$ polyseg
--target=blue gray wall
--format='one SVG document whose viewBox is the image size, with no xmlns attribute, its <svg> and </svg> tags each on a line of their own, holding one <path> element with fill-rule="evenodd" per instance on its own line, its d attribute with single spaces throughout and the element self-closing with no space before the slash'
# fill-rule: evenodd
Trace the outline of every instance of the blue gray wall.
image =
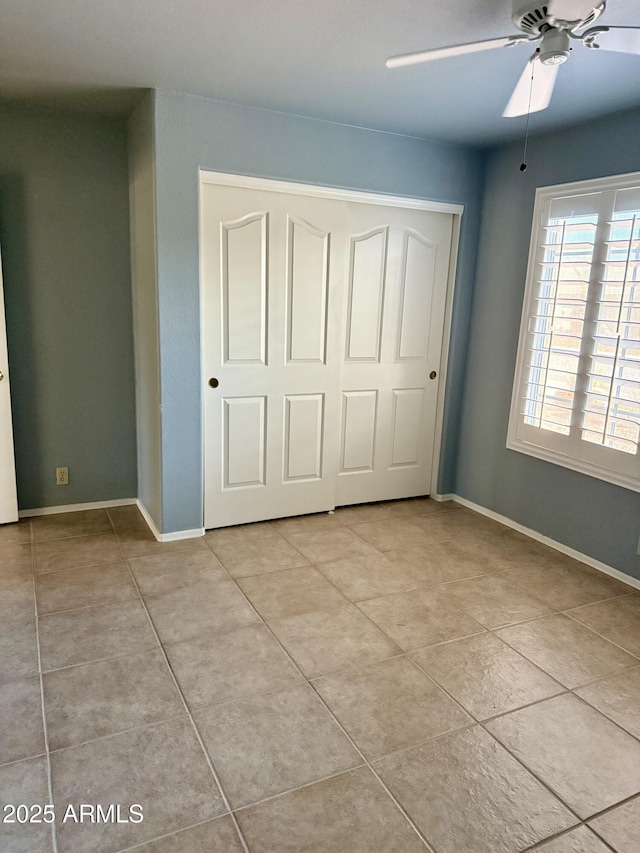
<svg viewBox="0 0 640 853">
<path fill-rule="evenodd" d="M 482 183 L 482 154 L 469 149 L 168 92 L 156 91 L 155 106 L 158 293 L 160 340 L 160 372 L 162 407 L 162 531 L 167 532 L 202 526 L 202 444 L 198 254 L 198 168 L 465 204 L 452 338 L 440 491 L 452 491 L 470 296 L 473 280 Z"/>
<path fill-rule="evenodd" d="M 631 111 L 530 140 L 527 173 L 521 174 L 522 142 L 488 151 L 477 274 L 474 288 L 455 491 L 460 495 L 640 579 L 640 558 L 636 553 L 640 531 L 640 494 L 595 479 L 505 448 L 506 436 L 526 273 L 535 191 L 538 187 L 640 170 L 640 111 Z"/>
<path fill-rule="evenodd" d="M 50 114 L 0 106 L 0 244 L 3 262 L 19 503 L 21 509 L 133 497 L 137 495 L 129 244 L 126 130 L 124 122 L 69 114 Z M 64 487 L 55 486 L 55 467 L 69 466 L 70 484 Z"/>
</svg>

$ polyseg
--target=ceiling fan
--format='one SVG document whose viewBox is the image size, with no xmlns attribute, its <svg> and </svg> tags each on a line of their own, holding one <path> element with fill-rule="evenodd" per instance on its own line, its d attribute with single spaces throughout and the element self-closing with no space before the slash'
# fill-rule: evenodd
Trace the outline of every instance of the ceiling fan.
<svg viewBox="0 0 640 853">
<path fill-rule="evenodd" d="M 587 48 L 609 50 L 640 55 L 640 27 L 595 26 L 587 29 L 605 10 L 607 0 L 549 0 L 544 4 L 538 0 L 513 0 L 512 21 L 524 35 L 512 35 L 483 41 L 428 50 L 391 57 L 386 62 L 387 68 L 397 68 L 460 55 L 522 44 L 540 42 L 525 68 L 503 113 L 504 117 L 514 117 L 546 109 L 551 101 L 559 66 L 568 60 L 572 49 L 571 40 L 581 41 Z"/>
</svg>

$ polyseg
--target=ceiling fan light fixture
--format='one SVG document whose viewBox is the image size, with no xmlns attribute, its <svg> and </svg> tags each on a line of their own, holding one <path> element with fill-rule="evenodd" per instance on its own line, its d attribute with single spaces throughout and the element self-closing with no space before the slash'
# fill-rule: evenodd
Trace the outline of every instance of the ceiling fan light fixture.
<svg viewBox="0 0 640 853">
<path fill-rule="evenodd" d="M 567 31 L 553 28 L 549 30 L 543 35 L 542 42 L 539 49 L 539 58 L 542 64 L 550 66 L 555 66 L 560 65 L 568 60 L 571 50 L 570 36 Z"/>
<path fill-rule="evenodd" d="M 541 62 L 545 65 L 550 66 L 557 66 L 567 62 L 568 56 L 564 54 L 557 53 L 555 54 L 545 55 L 545 57 L 541 58 Z"/>
</svg>

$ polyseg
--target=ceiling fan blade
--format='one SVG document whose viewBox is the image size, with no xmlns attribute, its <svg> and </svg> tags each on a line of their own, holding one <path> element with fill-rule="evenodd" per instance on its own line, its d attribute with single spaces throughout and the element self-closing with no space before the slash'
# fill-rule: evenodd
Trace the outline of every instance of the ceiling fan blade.
<svg viewBox="0 0 640 853">
<path fill-rule="evenodd" d="M 439 59 L 474 53 L 531 41 L 530 37 L 522 36 L 508 36 L 483 41 L 434 49 L 394 56 L 386 60 L 386 67 L 395 68 L 417 64 Z"/>
<path fill-rule="evenodd" d="M 558 71 L 558 66 L 543 65 L 535 54 L 527 64 L 503 113 L 503 117 L 515 117 L 543 110 L 549 106 L 554 89 Z"/>
<path fill-rule="evenodd" d="M 600 6 L 600 0 L 550 0 L 547 4 L 548 14 L 559 20 L 568 21 L 584 21 L 594 11 L 594 7 Z"/>
<path fill-rule="evenodd" d="M 585 32 L 583 38 L 587 36 L 586 43 L 595 42 L 597 47 L 606 50 L 634 54 L 640 54 L 640 27 L 603 27 L 594 28 Z"/>
</svg>

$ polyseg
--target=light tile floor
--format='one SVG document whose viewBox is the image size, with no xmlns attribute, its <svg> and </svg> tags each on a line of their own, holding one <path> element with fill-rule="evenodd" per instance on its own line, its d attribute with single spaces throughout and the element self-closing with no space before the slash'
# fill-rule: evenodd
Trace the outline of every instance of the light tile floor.
<svg viewBox="0 0 640 853">
<path fill-rule="evenodd" d="M 57 823 L 1 823 L 1 853 L 112 853 L 134 849 L 144 853 L 501 853 L 538 850 L 544 853 L 640 852 L 640 593 L 457 505 L 415 499 L 209 532 L 204 538 L 159 545 L 132 506 L 41 517 L 0 528 L 0 800 L 2 804 L 55 805 Z M 81 804 L 121 805 L 123 819 L 132 803 L 143 806 L 143 822 L 62 822 L 66 809 Z"/>
</svg>

